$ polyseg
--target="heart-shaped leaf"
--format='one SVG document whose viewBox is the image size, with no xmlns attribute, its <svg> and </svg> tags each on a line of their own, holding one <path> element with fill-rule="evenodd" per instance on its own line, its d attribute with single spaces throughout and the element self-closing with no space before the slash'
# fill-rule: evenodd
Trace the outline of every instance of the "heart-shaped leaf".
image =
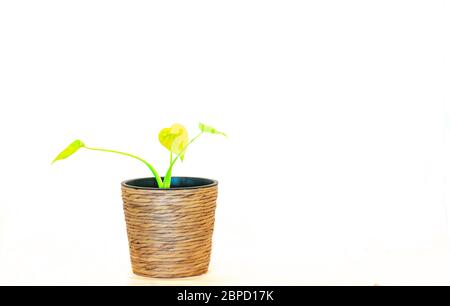
<svg viewBox="0 0 450 306">
<path fill-rule="evenodd" d="M 67 158 L 79 150 L 80 148 L 85 147 L 85 144 L 80 140 L 75 140 L 66 148 L 53 160 L 52 164 L 56 162 L 57 161 L 62 160 Z"/>
<path fill-rule="evenodd" d="M 165 128 L 160 131 L 159 136 L 159 140 L 161 144 L 171 152 L 177 155 L 181 153 L 189 143 L 188 133 L 186 129 L 183 125 L 179 124 L 174 124 L 169 128 Z M 184 158 L 184 153 L 179 157 L 182 161 Z"/>
<path fill-rule="evenodd" d="M 224 136 L 228 136 L 225 133 L 221 132 L 214 128 L 210 126 L 203 124 L 204 123 L 199 123 L 199 129 L 203 132 L 214 134 L 219 134 Z"/>
</svg>

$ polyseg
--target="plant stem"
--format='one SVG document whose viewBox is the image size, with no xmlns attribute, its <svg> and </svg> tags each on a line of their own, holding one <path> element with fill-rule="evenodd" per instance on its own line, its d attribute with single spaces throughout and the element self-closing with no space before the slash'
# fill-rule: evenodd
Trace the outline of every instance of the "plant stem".
<svg viewBox="0 0 450 306">
<path fill-rule="evenodd" d="M 128 153 L 112 150 L 105 149 L 99 148 L 83 147 L 86 149 L 96 151 L 100 151 L 105 152 L 114 153 L 126 156 L 131 157 L 140 161 L 144 163 L 150 170 L 153 174 L 157 182 L 159 188 L 162 188 L 163 184 L 161 178 L 155 168 L 149 163 L 145 160 L 137 156 Z"/>
<path fill-rule="evenodd" d="M 163 188 L 167 188 L 166 189 L 170 188 L 172 173 L 172 169 L 177 160 L 184 154 L 189 146 L 204 133 L 202 132 L 201 132 L 191 140 L 175 158 L 175 159 L 172 160 L 172 152 L 171 155 L 171 160 L 170 165 L 168 169 L 164 178 Z"/>
<path fill-rule="evenodd" d="M 163 182 L 163 187 L 161 188 L 168 189 L 170 188 L 171 178 L 171 171 L 168 171 L 165 176 Z M 169 168 L 172 163 L 173 159 L 173 154 L 174 153 L 170 152 L 170 159 Z"/>
</svg>

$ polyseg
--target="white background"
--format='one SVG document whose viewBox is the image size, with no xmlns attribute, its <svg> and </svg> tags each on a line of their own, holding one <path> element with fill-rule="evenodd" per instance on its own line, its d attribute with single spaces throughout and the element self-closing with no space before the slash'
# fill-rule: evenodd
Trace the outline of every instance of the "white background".
<svg viewBox="0 0 450 306">
<path fill-rule="evenodd" d="M 0 284 L 437 284 L 450 284 L 449 194 L 450 182 L 450 109 L 449 103 L 450 4 L 446 1 L 131 1 L 16 1 L 0 1 Z M 168 154 L 156 139 L 159 130 L 176 122 L 183 123 L 193 135 L 200 120 L 228 133 L 228 140 L 208 135 L 193 146 L 173 174 L 216 178 L 220 183 L 212 263 L 208 275 L 184 280 L 151 280 L 131 275 L 120 190 L 121 180 L 149 175 L 147 168 L 134 160 L 104 153 L 81 151 L 71 159 L 49 166 L 55 155 L 76 137 L 91 145 L 126 151 L 145 157 L 162 172 L 167 166 Z"/>
</svg>

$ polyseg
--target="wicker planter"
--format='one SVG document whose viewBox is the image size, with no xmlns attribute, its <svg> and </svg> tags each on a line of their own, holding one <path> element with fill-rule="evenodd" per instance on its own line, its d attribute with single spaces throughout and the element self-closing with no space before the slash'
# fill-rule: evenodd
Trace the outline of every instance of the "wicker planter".
<svg viewBox="0 0 450 306">
<path fill-rule="evenodd" d="M 186 277 L 207 273 L 210 260 L 212 237 L 214 226 L 216 202 L 218 185 L 216 181 L 202 178 L 174 177 L 172 181 L 172 189 L 158 189 L 154 178 L 148 178 L 129 180 L 122 183 L 122 193 L 132 267 L 134 273 L 141 276 L 167 278 Z"/>
</svg>

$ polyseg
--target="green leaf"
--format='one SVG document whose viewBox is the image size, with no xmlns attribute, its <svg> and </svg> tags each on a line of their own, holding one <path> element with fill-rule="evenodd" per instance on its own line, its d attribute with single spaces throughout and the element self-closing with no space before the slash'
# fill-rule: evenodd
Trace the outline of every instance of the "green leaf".
<svg viewBox="0 0 450 306">
<path fill-rule="evenodd" d="M 79 150 L 80 148 L 85 147 L 85 144 L 80 140 L 75 140 L 66 148 L 53 160 L 52 164 L 56 162 L 57 161 L 62 160 L 67 158 Z"/>
<path fill-rule="evenodd" d="M 206 125 L 202 123 L 199 123 L 199 129 L 203 132 L 214 134 L 218 134 L 227 137 L 227 135 L 225 133 L 221 132 L 214 128 L 210 126 Z"/>
<path fill-rule="evenodd" d="M 186 129 L 183 125 L 179 124 L 174 124 L 169 128 L 165 128 L 160 131 L 159 136 L 159 140 L 161 144 L 171 152 L 176 155 L 180 154 L 189 143 L 188 133 Z M 182 161 L 184 158 L 184 153 L 179 157 Z"/>
</svg>

